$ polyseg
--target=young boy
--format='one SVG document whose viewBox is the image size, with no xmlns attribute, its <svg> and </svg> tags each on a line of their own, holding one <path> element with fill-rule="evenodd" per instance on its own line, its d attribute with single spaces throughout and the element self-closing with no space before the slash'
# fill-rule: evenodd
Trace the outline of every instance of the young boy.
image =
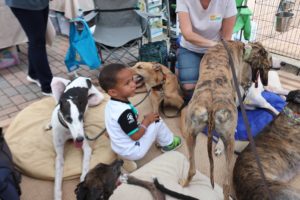
<svg viewBox="0 0 300 200">
<path fill-rule="evenodd" d="M 128 98 L 135 95 L 136 85 L 133 79 L 133 74 L 130 69 L 123 65 L 119 64 L 109 64 L 101 69 L 99 77 L 99 83 L 103 90 L 105 90 L 111 97 L 105 108 L 105 123 L 107 131 L 111 141 L 111 146 L 113 151 L 123 158 L 130 160 L 138 160 L 144 157 L 154 142 L 156 142 L 161 146 L 161 150 L 164 152 L 177 149 L 181 144 L 181 138 L 173 135 L 166 125 L 157 113 L 150 113 L 144 116 L 142 122 L 138 123 L 138 110 L 129 102 Z"/>
</svg>

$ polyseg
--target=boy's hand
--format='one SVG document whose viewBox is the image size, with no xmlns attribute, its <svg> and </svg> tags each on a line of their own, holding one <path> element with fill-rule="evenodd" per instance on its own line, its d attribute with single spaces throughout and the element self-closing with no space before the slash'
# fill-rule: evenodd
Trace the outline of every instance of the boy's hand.
<svg viewBox="0 0 300 200">
<path fill-rule="evenodd" d="M 160 119 L 160 115 L 159 117 L 158 113 L 150 113 L 146 115 L 145 114 L 143 122 L 145 126 L 146 125 L 147 126 L 153 122 L 154 122 Z"/>
</svg>

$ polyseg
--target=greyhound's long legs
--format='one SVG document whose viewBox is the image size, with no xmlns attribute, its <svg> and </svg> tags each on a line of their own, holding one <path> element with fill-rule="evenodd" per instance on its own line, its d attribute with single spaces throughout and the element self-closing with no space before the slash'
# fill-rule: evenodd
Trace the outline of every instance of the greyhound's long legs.
<svg viewBox="0 0 300 200">
<path fill-rule="evenodd" d="M 234 147 L 234 135 L 231 133 L 227 133 L 229 134 L 225 136 L 227 137 L 226 139 L 224 138 L 223 140 L 225 148 L 226 164 L 225 179 L 223 182 L 223 190 L 224 200 L 229 200 L 229 196 L 231 191 L 230 189 L 232 178 L 233 169 Z"/>
<path fill-rule="evenodd" d="M 80 178 L 80 182 L 84 181 L 84 179 L 89 170 L 90 161 L 92 149 L 91 148 L 86 140 L 85 141 L 84 139 L 82 148 L 83 150 L 83 157 L 82 168 L 82 172 Z"/>
<path fill-rule="evenodd" d="M 187 186 L 195 174 L 196 173 L 195 164 L 195 158 L 194 153 L 196 142 L 196 135 L 195 135 L 192 133 L 188 133 L 186 140 L 187 145 L 189 154 L 189 161 L 190 163 L 188 175 L 187 179 L 184 179 L 180 181 L 180 183 L 183 187 Z"/>
<path fill-rule="evenodd" d="M 63 175 L 64 157 L 63 155 L 64 151 L 64 144 L 56 144 L 55 148 L 56 154 L 55 171 L 55 181 L 54 198 L 56 200 L 61 200 L 62 198 L 62 183 Z"/>
</svg>

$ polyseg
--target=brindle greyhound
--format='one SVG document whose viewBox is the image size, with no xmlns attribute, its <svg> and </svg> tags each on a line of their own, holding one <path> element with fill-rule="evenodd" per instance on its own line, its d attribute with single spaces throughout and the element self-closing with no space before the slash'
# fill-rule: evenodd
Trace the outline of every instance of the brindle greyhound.
<svg viewBox="0 0 300 200">
<path fill-rule="evenodd" d="M 209 49 L 201 61 L 201 69 L 199 75 L 199 79 L 196 85 L 192 98 L 187 107 L 186 114 L 182 115 L 184 120 L 183 128 L 186 139 L 189 155 L 190 166 L 187 179 L 181 181 L 182 186 L 187 186 L 196 172 L 195 165 L 194 150 L 196 143 L 196 137 L 208 124 L 208 152 L 210 163 L 211 184 L 214 188 L 213 166 L 212 147 L 212 132 L 213 128 L 220 136 L 225 146 L 226 165 L 225 172 L 225 179 L 223 182 L 223 187 L 224 199 L 229 199 L 231 177 L 233 164 L 234 146 L 234 135 L 237 123 L 237 109 L 235 88 L 233 84 L 232 73 L 230 68 L 228 55 L 222 43 L 220 43 Z M 238 41 L 227 41 L 233 60 L 235 69 L 239 83 L 245 90 L 251 81 L 257 81 L 258 73 L 264 86 L 268 84 L 268 72 L 271 67 L 272 60 L 270 55 L 263 47 L 260 43 L 250 43 L 247 45 Z"/>
<path fill-rule="evenodd" d="M 281 113 L 255 138 L 256 147 L 266 178 L 267 185 L 273 196 L 274 200 L 300 200 L 300 190 L 292 187 L 288 182 L 299 172 L 300 160 L 300 90 L 296 90 L 290 92 L 287 96 L 287 101 L 288 103 Z M 264 200 L 268 199 L 268 194 L 262 185 L 262 180 L 253 154 L 249 145 L 248 145 L 237 159 L 233 173 L 233 182 L 237 198 L 241 200 Z"/>
<path fill-rule="evenodd" d="M 112 164 L 108 165 L 101 163 L 95 166 L 86 176 L 84 181 L 78 184 L 75 190 L 77 200 L 108 200 L 111 195 L 116 188 L 120 183 L 121 167 L 124 161 L 120 160 L 115 160 Z M 165 194 L 167 194 L 178 199 L 187 200 L 197 200 L 197 198 L 179 193 L 166 188 L 158 182 L 157 178 L 154 178 L 154 182 L 145 181 L 132 176 L 122 175 L 123 181 L 129 184 L 140 186 L 145 188 L 149 190 L 152 195 L 154 200 L 166 200 Z"/>
</svg>

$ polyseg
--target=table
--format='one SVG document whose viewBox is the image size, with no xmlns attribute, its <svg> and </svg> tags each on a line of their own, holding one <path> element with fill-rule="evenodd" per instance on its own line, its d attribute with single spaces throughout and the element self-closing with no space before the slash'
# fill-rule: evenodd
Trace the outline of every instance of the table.
<svg viewBox="0 0 300 200">
<path fill-rule="evenodd" d="M 27 41 L 27 38 L 17 19 L 15 17 L 11 11 L 9 7 L 6 6 L 4 0 L 0 0 L 0 28 L 1 26 L 0 35 L 0 49 L 23 43 Z"/>
<path fill-rule="evenodd" d="M 79 9 L 83 10 L 81 11 L 86 11 L 93 10 L 95 6 L 94 5 L 94 1 L 92 0 L 52 0 L 54 1 L 50 1 L 50 9 L 55 11 L 64 12 L 64 16 L 69 19 L 75 18 L 75 17 L 79 15 L 77 14 Z"/>
</svg>

